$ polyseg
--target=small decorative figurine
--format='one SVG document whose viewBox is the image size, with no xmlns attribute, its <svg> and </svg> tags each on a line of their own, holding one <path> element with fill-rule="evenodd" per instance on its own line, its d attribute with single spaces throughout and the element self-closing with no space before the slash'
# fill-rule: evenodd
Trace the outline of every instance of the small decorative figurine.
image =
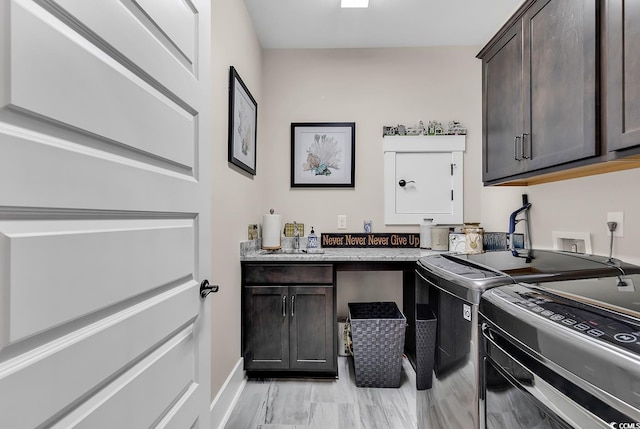
<svg viewBox="0 0 640 429">
<path fill-rule="evenodd" d="M 450 121 L 448 125 L 448 127 L 447 134 L 452 135 L 466 135 L 467 131 L 466 128 L 463 127 L 459 121 Z"/>
<path fill-rule="evenodd" d="M 397 130 L 396 127 L 390 126 L 383 126 L 383 136 L 388 136 L 395 135 Z"/>
<path fill-rule="evenodd" d="M 435 121 L 429 121 L 427 128 L 427 135 L 435 135 L 435 130 L 437 122 Z"/>
<path fill-rule="evenodd" d="M 411 136 L 424 135 L 467 135 L 467 129 L 461 125 L 460 121 L 448 121 L 448 128 L 445 128 L 440 121 L 431 120 L 426 127 L 423 121 L 419 121 L 419 123 L 410 127 L 400 124 L 396 126 L 383 126 L 383 136 L 392 136 L 396 135 L 403 136 L 407 135 Z M 330 172 L 326 173 L 320 164 L 316 169 L 316 175 L 326 174 L 330 174 Z"/>
<path fill-rule="evenodd" d="M 444 129 L 441 123 L 440 122 L 436 122 L 435 129 L 435 135 L 444 135 Z"/>
</svg>

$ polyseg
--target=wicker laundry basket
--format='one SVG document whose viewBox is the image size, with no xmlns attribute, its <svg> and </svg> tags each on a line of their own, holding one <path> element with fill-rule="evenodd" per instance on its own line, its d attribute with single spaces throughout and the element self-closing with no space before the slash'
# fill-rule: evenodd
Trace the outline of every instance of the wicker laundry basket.
<svg viewBox="0 0 640 429">
<path fill-rule="evenodd" d="M 402 360 L 407 322 L 405 317 L 394 302 L 369 302 L 365 303 L 348 303 L 350 320 L 356 382 L 357 387 L 399 387 L 400 383 L 402 367 Z"/>
<path fill-rule="evenodd" d="M 431 307 L 427 304 L 417 304 L 416 325 L 416 386 L 417 390 L 423 390 L 432 388 L 432 377 L 435 355 L 437 319 Z"/>
</svg>

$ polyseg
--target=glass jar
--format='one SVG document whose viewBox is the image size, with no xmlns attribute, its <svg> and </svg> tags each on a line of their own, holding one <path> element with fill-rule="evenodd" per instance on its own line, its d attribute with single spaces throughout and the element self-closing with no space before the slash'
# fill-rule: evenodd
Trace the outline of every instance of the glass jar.
<svg viewBox="0 0 640 429">
<path fill-rule="evenodd" d="M 431 227 L 433 224 L 433 219 L 429 218 L 424 218 L 424 219 L 420 226 L 420 248 L 427 249 L 432 249 L 431 231 Z"/>
<path fill-rule="evenodd" d="M 478 225 L 480 223 L 470 223 L 464 225 L 463 231 L 465 235 L 465 252 L 470 254 L 479 253 L 483 253 L 483 245 L 484 229 Z"/>
</svg>

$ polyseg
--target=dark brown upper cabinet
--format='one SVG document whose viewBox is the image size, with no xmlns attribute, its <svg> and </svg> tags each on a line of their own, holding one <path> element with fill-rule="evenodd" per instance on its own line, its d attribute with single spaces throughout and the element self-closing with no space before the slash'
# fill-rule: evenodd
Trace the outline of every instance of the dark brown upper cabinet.
<svg viewBox="0 0 640 429">
<path fill-rule="evenodd" d="M 606 129 L 607 147 L 611 154 L 611 158 L 616 158 L 640 154 L 640 2 L 636 0 L 606 0 L 606 18 L 604 22 L 603 31 L 605 35 L 606 93 Z"/>
<path fill-rule="evenodd" d="M 495 184 L 587 163 L 600 154 L 598 102 L 598 47 L 597 26 L 599 13 L 596 0 L 538 0 L 526 2 L 478 55 L 483 65 L 483 183 Z"/>
</svg>

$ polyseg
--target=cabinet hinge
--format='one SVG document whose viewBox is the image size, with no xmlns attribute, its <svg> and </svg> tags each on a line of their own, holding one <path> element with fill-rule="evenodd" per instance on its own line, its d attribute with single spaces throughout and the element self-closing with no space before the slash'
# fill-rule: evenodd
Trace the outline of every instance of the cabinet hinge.
<svg viewBox="0 0 640 429">
<path fill-rule="evenodd" d="M 452 163 L 450 164 L 451 170 L 451 176 L 453 176 L 454 172 L 453 172 L 455 165 L 456 164 Z"/>
<path fill-rule="evenodd" d="M 454 192 L 452 188 L 451 193 L 451 201 L 455 200 L 454 199 Z"/>
</svg>

